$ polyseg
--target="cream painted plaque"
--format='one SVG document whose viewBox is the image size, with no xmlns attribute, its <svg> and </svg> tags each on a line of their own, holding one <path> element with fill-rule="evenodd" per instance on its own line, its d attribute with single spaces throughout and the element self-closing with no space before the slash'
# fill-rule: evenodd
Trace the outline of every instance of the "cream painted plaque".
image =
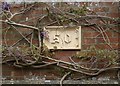
<svg viewBox="0 0 120 86">
<path fill-rule="evenodd" d="M 46 26 L 48 27 L 44 27 L 45 33 L 46 31 L 46 36 L 44 40 L 45 45 L 49 48 L 47 49 L 81 49 L 81 27 L 80 26 L 78 27 L 72 27 L 58 26 Z"/>
</svg>

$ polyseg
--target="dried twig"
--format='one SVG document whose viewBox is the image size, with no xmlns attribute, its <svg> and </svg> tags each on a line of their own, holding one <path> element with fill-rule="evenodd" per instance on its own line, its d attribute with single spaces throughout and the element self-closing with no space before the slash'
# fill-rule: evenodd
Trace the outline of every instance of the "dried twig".
<svg viewBox="0 0 120 86">
<path fill-rule="evenodd" d="M 91 68 L 97 63 L 98 59 L 96 57 L 95 59 L 92 63 L 92 64 L 89 69 L 93 69 Z"/>
<path fill-rule="evenodd" d="M 37 21 L 38 19 L 36 26 L 27 25 L 19 23 L 12 21 L 10 20 L 12 19 L 17 15 L 19 15 L 27 12 L 32 9 L 35 5 L 36 4 L 34 4 L 29 7 L 26 7 L 19 12 L 14 14 L 9 11 L 7 13 L 11 15 L 9 16 L 4 12 L 3 14 L 6 18 L 6 20 L 0 20 L 0 22 L 5 23 L 6 23 L 15 29 L 22 37 L 23 38 L 19 40 L 10 47 L 8 48 L 7 48 L 9 52 L 14 58 L 13 62 L 15 63 L 13 65 L 17 67 L 29 67 L 27 66 L 34 68 L 40 68 L 45 67 L 51 65 L 58 64 L 56 65 L 62 68 L 77 72 L 90 76 L 94 76 L 99 74 L 105 71 L 113 69 L 120 69 L 120 67 L 110 67 L 111 64 L 109 64 L 103 68 L 101 69 L 96 68 L 92 68 L 93 66 L 97 61 L 97 59 L 93 62 L 90 68 L 84 67 L 77 63 L 70 57 L 69 57 L 72 63 L 63 61 L 62 60 L 58 60 L 47 56 L 41 56 L 41 54 L 37 56 L 38 58 L 34 60 L 36 61 L 30 60 L 31 61 L 20 59 L 18 58 L 17 54 L 14 53 L 11 49 L 12 46 L 13 47 L 18 43 L 24 39 L 31 45 L 31 49 L 34 47 L 32 42 L 33 38 L 33 32 L 25 36 L 14 26 L 25 28 L 32 29 L 33 31 L 36 30 L 38 31 L 37 36 L 38 34 L 39 46 L 39 47 L 34 46 L 36 47 L 39 51 L 40 50 L 40 46 L 42 46 L 42 44 L 40 44 L 41 40 L 40 35 L 40 31 L 44 26 L 48 26 L 54 24 L 66 26 L 64 24 L 64 22 L 69 22 L 69 21 L 75 23 L 74 25 L 69 25 L 69 23 L 68 24 L 67 26 L 70 27 L 82 25 L 80 26 L 93 26 L 92 30 L 93 29 L 100 33 L 97 36 L 101 34 L 104 40 L 111 49 L 112 49 L 112 46 L 110 45 L 110 41 L 108 36 L 106 32 L 106 31 L 110 29 L 107 26 L 108 25 L 109 27 L 113 25 L 117 25 L 118 20 L 114 18 L 108 17 L 107 16 L 91 15 L 81 16 L 73 13 L 65 12 L 57 8 L 55 8 L 49 5 L 50 9 L 51 12 L 49 12 L 51 16 L 47 15 L 43 15 L 43 16 L 38 18 Z M 54 61 L 55 62 L 49 63 L 45 62 L 44 65 L 38 64 L 41 62 L 40 59 L 41 58 L 43 58 Z M 88 20 L 97 19 L 102 20 L 103 24 L 92 23 Z M 50 18 L 50 20 L 49 24 L 41 24 L 42 19 L 43 20 L 48 17 Z M 61 86 L 63 81 L 71 72 L 67 72 L 62 78 L 60 82 Z M 7 44 L 6 37 L 8 30 L 6 30 L 4 38 L 6 46 L 8 46 Z M 31 41 L 28 40 L 27 37 L 32 34 L 31 39 Z M 33 57 L 35 57 L 33 50 L 30 51 L 32 52 L 32 56 L 28 55 L 28 56 Z M 56 63 L 61 63 L 67 65 L 66 67 Z M 113 24 L 109 24 L 105 21 L 114 22 Z M 104 29 L 103 26 L 105 26 L 108 28 L 106 29 Z M 5 61 L 2 63 L 8 62 L 12 62 L 10 61 Z M 23 57 L 26 55 L 22 55 L 19 57 Z M 44 47 L 41 47 L 41 52 L 43 48 Z M 119 78 L 119 74 L 118 72 L 118 76 Z M 62 19 L 63 18 L 65 19 Z"/>
<path fill-rule="evenodd" d="M 0 22 L 6 23 L 10 25 L 21 27 L 31 29 L 38 30 L 38 28 L 33 26 L 22 24 L 16 23 L 12 21 L 9 22 L 9 21 L 0 20 Z"/>
<path fill-rule="evenodd" d="M 62 86 L 62 84 L 64 80 L 71 72 L 71 71 L 67 73 L 61 78 L 60 82 L 60 86 Z"/>
<path fill-rule="evenodd" d="M 12 47 L 13 47 L 25 38 L 23 37 L 20 39 L 11 46 Z M 34 32 L 32 32 L 30 33 L 24 37 L 26 37 L 26 38 Z"/>
<path fill-rule="evenodd" d="M 20 32 L 17 28 L 12 25 L 11 26 L 24 38 L 30 45 L 32 43 Z M 39 49 L 39 48 L 32 44 L 32 46 L 33 46 L 38 49 Z"/>
<path fill-rule="evenodd" d="M 30 66 L 33 68 L 42 68 L 48 66 L 57 64 L 57 62 L 52 62 L 50 63 L 46 63 L 43 65 L 36 66 L 34 65 Z"/>
<path fill-rule="evenodd" d="M 66 69 L 77 72 L 90 76 L 94 76 L 98 75 L 103 72 L 106 71 L 114 69 L 120 69 L 120 67 L 113 67 L 101 69 L 97 72 L 93 73 L 89 73 L 84 71 L 73 69 L 75 68 L 65 67 L 67 66 L 56 65 L 65 69 Z"/>
<path fill-rule="evenodd" d="M 86 67 L 81 66 L 81 65 L 68 62 L 60 60 L 54 59 L 50 57 L 45 56 L 47 57 L 44 56 L 40 56 L 42 57 L 56 62 L 65 64 L 69 65 L 74 66 L 77 68 L 77 67 L 85 70 L 97 71 L 101 70 L 97 68 L 90 69 Z"/>
<path fill-rule="evenodd" d="M 19 64 L 19 60 L 18 60 L 17 56 L 15 56 L 10 47 L 8 50 L 12 56 L 13 56 L 16 61 L 17 64 Z"/>
<path fill-rule="evenodd" d="M 40 49 L 41 45 L 41 39 L 40 34 L 40 30 L 38 30 L 38 40 L 39 44 L 38 42 L 39 45 L 38 45 Z"/>
<path fill-rule="evenodd" d="M 3 59 L 2 64 L 4 64 L 10 62 L 15 62 L 17 60 L 13 59 L 8 59 L 10 60 L 6 60 L 4 61 Z"/>
<path fill-rule="evenodd" d="M 7 36 L 8 30 L 11 28 L 9 27 L 8 27 L 4 35 L 4 38 L 5 46 L 8 47 L 7 41 L 6 38 L 7 40 Z"/>
<path fill-rule="evenodd" d="M 120 71 L 119 69 L 117 75 L 119 81 L 120 79 Z"/>
<path fill-rule="evenodd" d="M 75 62 L 74 61 L 70 56 L 69 58 L 74 64 L 78 64 Z M 74 66 L 75 69 L 78 69 L 76 68 L 78 67 Z"/>
</svg>

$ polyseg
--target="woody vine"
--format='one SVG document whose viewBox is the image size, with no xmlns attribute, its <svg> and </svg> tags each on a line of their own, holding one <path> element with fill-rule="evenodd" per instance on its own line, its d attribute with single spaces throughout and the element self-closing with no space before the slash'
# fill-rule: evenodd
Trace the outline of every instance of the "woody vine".
<svg viewBox="0 0 120 86">
<path fill-rule="evenodd" d="M 40 16 L 36 18 L 37 22 L 34 26 L 19 23 L 12 20 L 15 16 L 20 15 L 26 14 L 28 12 L 32 10 L 34 10 L 35 6 L 39 4 L 38 2 L 28 4 L 26 3 L 25 2 L 23 7 L 20 11 L 16 13 L 12 13 L 9 4 L 5 2 L 3 2 L 2 9 L 1 17 L 5 17 L 5 19 L 1 20 L 0 21 L 1 22 L 7 24 L 8 26 L 3 36 L 5 45 L 3 45 L 2 52 L 2 64 L 8 63 L 12 63 L 15 67 L 24 68 L 30 67 L 35 68 L 40 68 L 45 67 L 50 65 L 54 65 L 68 70 L 68 73 L 65 74 L 61 80 L 60 85 L 66 77 L 68 75 L 73 72 L 72 71 L 81 73 L 90 76 L 95 76 L 105 71 L 115 69 L 120 69 L 119 63 L 120 59 L 118 56 L 118 54 L 117 50 L 113 50 L 108 36 L 105 32 L 110 29 L 114 31 L 116 33 L 120 34 L 120 32 L 112 28 L 113 27 L 119 27 L 119 22 L 120 24 L 119 18 L 113 18 L 105 16 L 101 16 L 97 15 L 94 11 L 87 9 L 85 5 L 81 7 L 77 7 L 76 9 L 72 8 L 72 6 L 68 4 L 69 9 L 67 11 L 63 11 L 63 10 L 47 3 L 42 3 L 46 5 L 46 10 L 47 14 Z M 87 50 L 82 50 L 78 52 L 73 56 L 72 56 L 68 58 L 72 61 L 71 62 L 67 62 L 53 58 L 55 52 L 54 51 L 50 51 L 47 47 L 43 42 L 43 40 L 46 36 L 43 27 L 47 26 L 51 26 L 54 25 L 72 27 L 80 26 L 85 27 L 90 27 L 100 33 L 106 43 L 110 48 L 110 50 L 105 50 L 97 49 L 93 46 L 92 46 Z M 9 30 L 9 29 L 13 29 L 17 31 L 22 37 L 22 38 L 10 46 L 8 45 L 6 40 L 6 36 Z M 30 29 L 32 29 L 32 32 L 25 36 L 19 31 L 18 27 Z M 29 45 L 27 48 L 23 49 L 20 47 L 16 47 L 22 40 L 26 40 Z M 103 68 L 93 66 L 97 63 L 102 59 L 107 59 L 108 62 L 104 64 Z M 32 41 L 34 38 L 33 36 L 34 34 L 38 36 L 38 46 L 34 45 Z M 79 63 L 87 61 L 86 60 L 90 62 L 91 61 L 92 61 L 91 65 L 86 67 L 85 65 L 82 65 Z M 93 19 L 96 19 L 102 22 L 101 24 L 95 23 L 93 23 L 89 22 Z M 78 63 L 73 60 L 73 58 L 79 58 L 80 62 Z M 52 62 L 48 62 L 44 59 L 48 59 L 54 61 Z M 49 21 L 49 23 L 44 22 L 47 18 Z M 31 41 L 26 37 L 31 36 Z M 66 64 L 65 66 L 60 64 Z M 119 72 L 118 74 L 118 79 L 119 77 Z M 26 58 L 30 58 L 29 60 Z"/>
</svg>

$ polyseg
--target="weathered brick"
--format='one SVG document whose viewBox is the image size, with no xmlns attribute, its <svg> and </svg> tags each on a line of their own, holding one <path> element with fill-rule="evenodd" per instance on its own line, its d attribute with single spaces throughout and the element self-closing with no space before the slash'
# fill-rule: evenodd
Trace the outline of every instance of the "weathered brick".
<svg viewBox="0 0 120 86">
<path fill-rule="evenodd" d="M 117 49 L 118 50 L 120 46 L 119 47 L 119 43 L 115 43 L 117 44 L 111 44 L 113 48 L 113 49 Z"/>
<path fill-rule="evenodd" d="M 88 31 L 90 32 L 84 32 L 83 35 L 84 38 L 93 38 L 98 35 L 98 32 L 92 32 Z"/>
<path fill-rule="evenodd" d="M 83 49 L 81 50 L 85 50 L 91 46 L 89 45 L 83 44 L 81 48 Z"/>
<path fill-rule="evenodd" d="M 112 49 L 106 44 L 97 44 L 94 46 L 98 49 Z"/>
<path fill-rule="evenodd" d="M 97 44 L 104 43 L 105 43 L 104 39 L 102 38 L 96 38 L 96 42 Z"/>
<path fill-rule="evenodd" d="M 112 12 L 107 15 L 110 17 L 116 18 L 120 17 L 119 13 L 114 13 Z"/>
<path fill-rule="evenodd" d="M 109 7 L 98 7 L 94 8 L 94 11 L 97 12 L 109 12 Z"/>
<path fill-rule="evenodd" d="M 104 36 L 105 38 L 107 34 L 108 37 L 113 37 L 113 32 L 111 31 L 106 31 L 104 34 L 103 32 Z M 101 34 L 97 36 L 100 37 L 102 38 L 103 37 L 102 33 L 98 33 Z M 106 35 L 105 36 L 105 34 L 106 34 Z"/>
<path fill-rule="evenodd" d="M 80 27 L 82 28 L 82 32 L 95 32 L 96 30 L 91 27 Z"/>
<path fill-rule="evenodd" d="M 118 43 L 119 39 L 118 41 L 118 38 L 109 38 L 110 43 Z M 101 43 L 105 43 L 105 40 L 102 38 L 98 38 L 96 39 L 96 43 L 99 43 L 97 44 Z M 106 40 L 107 42 L 107 39 Z"/>
<path fill-rule="evenodd" d="M 38 40 L 33 40 L 33 44 L 38 44 Z"/>
<path fill-rule="evenodd" d="M 119 6 L 118 2 L 99 2 L 99 6 L 107 6 L 111 7 L 112 6 Z"/>
<path fill-rule="evenodd" d="M 114 13 L 118 13 L 118 6 L 114 6 L 110 7 L 113 8 L 109 10 L 109 12 Z"/>
<path fill-rule="evenodd" d="M 114 2 L 81 2 L 79 6 L 81 7 L 85 5 L 86 6 L 93 10 L 97 13 L 97 15 L 113 17 L 120 17 L 120 16 L 117 9 L 118 7 L 118 3 Z M 92 45 L 96 45 L 94 46 L 98 49 L 110 49 L 110 48 L 104 41 L 102 35 L 100 35 L 96 38 L 92 38 L 99 34 L 96 30 L 92 29 L 89 27 L 82 27 L 82 50 L 84 50 L 91 46 Z M 25 70 L 17 69 L 12 66 L 3 66 L 2 75 L 8 77 L 7 79 L 11 80 L 10 79 L 11 76 L 11 78 L 15 80 L 16 79 L 21 80 L 25 78 L 22 76 L 26 76 L 29 77 L 29 74 L 32 73 L 34 75 L 40 76 L 47 75 L 47 76 L 50 75 L 50 71 L 49 73 L 45 73 L 45 71 L 41 72 L 41 70 Z M 14 19 L 14 21 L 22 23 L 22 24 L 35 25 L 37 19 L 31 19 L 30 23 L 25 21 L 28 16 L 28 19 L 35 17 L 42 14 L 46 14 L 45 8 L 45 4 L 41 3 L 39 3 L 35 5 L 35 9 L 33 9 L 30 11 L 29 11 L 22 15 L 18 15 L 12 19 Z M 110 31 L 106 31 L 106 32 L 110 39 L 111 45 L 114 49 L 119 49 L 120 47 L 119 42 L 120 44 L 120 34 L 116 33 L 118 32 Z M 66 51 L 60 52 L 62 51 L 57 51 L 55 55 L 56 59 L 60 59 L 61 60 L 70 62 L 70 59 L 68 57 L 73 55 L 77 51 Z M 16 32 L 11 33 L 11 31 L 9 31 L 7 35 L 7 44 L 10 45 L 11 45 L 17 41 L 17 40 L 22 37 Z M 17 12 L 22 8 L 22 5 L 14 4 L 12 4 L 11 7 L 11 11 L 12 13 Z M 18 28 L 22 33 L 22 34 L 27 35 L 27 33 L 31 32 L 32 31 L 25 28 L 24 29 Z M 63 10 L 68 10 L 68 9 L 64 3 L 60 3 L 62 4 L 57 4 L 57 7 L 61 8 Z M 36 34 L 34 34 L 33 43 L 34 45 L 38 46 L 38 38 Z M 97 19 L 90 19 L 89 22 L 92 23 L 103 24 Z M 20 45 L 18 46 L 25 44 L 29 44 L 24 40 L 19 43 Z M 3 25 L 2 27 L 3 29 L 8 27 L 7 24 L 1 24 Z M 75 6 L 79 4 L 77 3 L 76 3 L 71 7 L 77 7 Z M 2 40 L 2 44 L 4 45 L 5 44 L 4 40 Z M 119 28 L 113 28 L 118 31 L 119 31 Z M 54 74 L 58 74 L 54 69 Z M 47 20 L 43 21 L 46 22 L 50 22 Z M 111 71 L 111 76 L 113 73 L 113 71 Z M 27 38 L 30 40 L 30 39 L 31 36 Z M 103 62 L 108 62 L 104 60 L 103 60 Z M 89 67 L 89 64 L 87 64 L 87 67 Z M 3 16 L 2 19 L 5 19 Z M 103 67 L 101 64 L 101 68 Z M 11 72 L 11 70 L 13 71 L 15 72 Z M 53 77 L 52 78 L 53 80 Z"/>
<path fill-rule="evenodd" d="M 119 43 L 119 39 L 117 37 L 115 38 L 109 38 L 111 43 Z"/>
<path fill-rule="evenodd" d="M 104 2 L 99 2 L 99 6 L 112 6 L 113 4 L 112 3 L 114 2 L 106 2 L 102 3 Z"/>
<path fill-rule="evenodd" d="M 73 7 L 76 7 L 76 5 L 80 4 L 80 6 L 83 6 L 84 5 L 91 8 L 92 9 L 99 15 L 114 17 L 118 17 L 119 16 L 118 13 L 117 9 L 118 5 L 118 3 L 106 2 L 83 2 L 79 3 L 75 3 Z M 26 13 L 21 15 L 17 15 L 17 16 L 13 18 L 14 21 L 19 22 L 22 24 L 32 25 L 36 25 L 35 24 L 37 20 L 36 19 L 32 19 L 30 18 L 37 17 L 37 16 L 42 14 L 46 14 L 45 5 L 46 7 L 46 5 L 42 3 L 38 3 L 35 5 L 35 9 L 33 9 L 30 11 L 26 12 Z M 108 48 L 108 46 L 106 47 L 106 45 L 103 39 L 102 35 L 99 35 L 95 40 L 94 36 L 95 37 L 100 33 L 96 31 L 97 30 L 90 28 L 92 27 L 82 27 L 82 38 L 83 42 L 82 40 L 83 45 L 82 49 L 86 48 L 86 46 L 89 46 L 93 44 L 103 44 L 98 46 L 104 47 L 107 48 Z M 118 42 L 118 40 L 117 40 L 119 36 L 119 34 L 115 32 L 111 31 L 106 31 L 107 34 L 110 38 L 111 43 L 114 44 Z M 11 10 L 14 14 L 14 12 L 18 12 L 21 8 L 22 10 L 23 4 L 21 5 L 16 4 L 12 4 L 11 6 Z M 67 5 L 64 3 L 60 3 L 62 4 L 58 4 L 60 5 L 56 7 L 59 7 L 61 9 L 68 10 Z M 89 20 L 90 22 L 91 23 L 104 24 L 98 19 L 93 19 Z M 25 36 L 26 34 L 31 31 L 26 30 L 22 29 L 19 29 Z M 38 40 L 37 36 L 36 36 L 33 41 L 34 43 L 38 44 Z M 28 16 L 28 19 L 31 19 L 31 21 L 27 22 L 26 19 Z M 11 34 L 10 40 L 11 38 L 12 37 L 17 37 L 17 35 L 13 35 L 13 36 Z M 6 28 L 7 27 L 6 24 L 3 24 L 3 28 Z M 49 24 L 49 22 L 46 18 L 46 20 L 42 22 L 42 23 L 44 22 L 48 22 Z M 10 33 L 7 34 L 10 36 Z M 10 41 L 9 39 L 8 43 Z M 16 34 L 18 34 L 17 32 Z M 10 43 L 12 43 L 11 41 Z"/>
<path fill-rule="evenodd" d="M 84 39 L 83 40 L 83 44 L 89 45 L 94 44 L 95 44 L 95 39 L 86 38 Z"/>
<path fill-rule="evenodd" d="M 108 37 L 113 37 L 113 31 L 107 31 L 106 33 Z"/>
<path fill-rule="evenodd" d="M 113 38 L 114 37 L 118 38 L 120 35 L 119 33 L 114 32 L 113 34 Z"/>
</svg>

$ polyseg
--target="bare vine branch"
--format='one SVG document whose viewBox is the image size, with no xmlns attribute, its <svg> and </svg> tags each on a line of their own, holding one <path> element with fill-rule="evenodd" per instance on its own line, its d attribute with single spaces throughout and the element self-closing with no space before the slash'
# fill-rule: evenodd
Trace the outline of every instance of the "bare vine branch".
<svg viewBox="0 0 120 86">
<path fill-rule="evenodd" d="M 60 82 L 60 86 L 62 86 L 62 84 L 64 80 L 71 72 L 66 73 L 61 79 Z"/>
</svg>

